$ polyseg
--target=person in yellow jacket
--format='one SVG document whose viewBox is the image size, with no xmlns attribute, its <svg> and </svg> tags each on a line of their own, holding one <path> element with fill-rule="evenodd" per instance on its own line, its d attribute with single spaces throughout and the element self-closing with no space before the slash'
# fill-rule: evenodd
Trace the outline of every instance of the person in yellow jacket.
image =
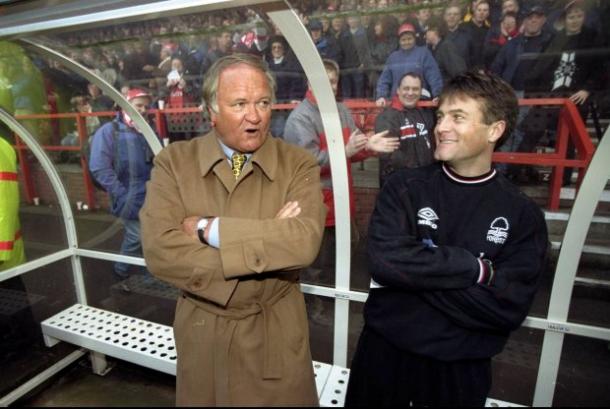
<svg viewBox="0 0 610 409">
<path fill-rule="evenodd" d="M 19 194 L 17 168 L 16 153 L 12 146 L 4 138 L 0 136 L 0 271 L 5 270 L 25 262 L 25 255 L 23 243 L 21 236 L 19 216 Z"/>
</svg>

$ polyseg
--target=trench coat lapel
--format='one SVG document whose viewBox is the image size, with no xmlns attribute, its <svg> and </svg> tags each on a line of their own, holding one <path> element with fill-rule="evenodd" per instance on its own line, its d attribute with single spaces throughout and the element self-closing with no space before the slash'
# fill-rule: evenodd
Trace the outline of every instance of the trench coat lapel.
<svg viewBox="0 0 610 409">
<path fill-rule="evenodd" d="M 203 178 L 212 170 L 229 193 L 253 172 L 253 167 L 255 163 L 262 171 L 265 176 L 271 181 L 275 180 L 278 164 L 278 156 L 277 143 L 269 133 L 264 143 L 258 150 L 254 152 L 251 159 L 245 166 L 241 176 L 236 183 L 233 175 L 229 166 L 222 166 L 228 160 L 217 140 L 218 135 L 215 130 L 203 136 L 204 140 L 199 146 L 200 171 Z"/>
<path fill-rule="evenodd" d="M 212 130 L 211 132 L 203 136 L 203 140 L 201 144 L 199 144 L 199 151 L 197 156 L 199 159 L 199 166 L 202 177 L 206 177 L 211 170 L 221 182 L 227 191 L 228 192 L 232 191 L 235 185 L 234 177 L 227 162 L 227 158 L 217 140 L 218 136 L 215 130 Z"/>
</svg>

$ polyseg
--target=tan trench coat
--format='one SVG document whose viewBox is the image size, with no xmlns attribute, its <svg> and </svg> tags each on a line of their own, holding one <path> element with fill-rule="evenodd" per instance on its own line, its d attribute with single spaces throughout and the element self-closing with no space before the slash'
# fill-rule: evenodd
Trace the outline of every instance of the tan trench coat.
<svg viewBox="0 0 610 409">
<path fill-rule="evenodd" d="M 238 181 L 234 179 L 229 164 L 213 132 L 188 142 L 172 144 L 157 156 L 151 179 L 147 186 L 147 197 L 140 214 L 144 254 L 149 270 L 156 276 L 180 288 L 188 294 L 179 298 L 175 316 L 174 331 L 178 355 L 177 370 L 177 405 L 318 405 L 310 352 L 307 317 L 303 298 L 297 282 L 299 269 L 309 265 L 316 257 L 322 237 L 325 212 L 320 189 L 319 168 L 310 153 L 270 136 L 246 165 Z M 196 215 L 220 217 L 219 227 L 221 244 L 219 249 L 204 245 L 183 233 L 180 228 L 183 218 Z M 299 202 L 302 212 L 298 217 L 280 220 L 273 219 L 282 206 L 291 199 Z"/>
</svg>

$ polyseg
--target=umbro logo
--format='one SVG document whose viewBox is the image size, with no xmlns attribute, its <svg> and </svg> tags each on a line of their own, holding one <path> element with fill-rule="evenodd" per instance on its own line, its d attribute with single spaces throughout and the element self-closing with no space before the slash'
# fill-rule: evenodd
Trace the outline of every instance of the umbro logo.
<svg viewBox="0 0 610 409">
<path fill-rule="evenodd" d="M 430 227 L 436 230 L 439 226 L 434 222 L 440 219 L 431 207 L 427 207 L 419 210 L 417 214 L 418 218 L 417 225 L 425 225 Z"/>
</svg>

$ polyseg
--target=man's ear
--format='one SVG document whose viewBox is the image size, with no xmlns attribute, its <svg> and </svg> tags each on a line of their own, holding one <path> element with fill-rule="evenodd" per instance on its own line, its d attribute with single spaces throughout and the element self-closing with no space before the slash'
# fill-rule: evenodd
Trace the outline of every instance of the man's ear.
<svg viewBox="0 0 610 409">
<path fill-rule="evenodd" d="M 209 107 L 207 109 L 209 115 L 210 121 L 214 127 L 215 123 L 216 125 L 217 115 L 218 115 L 214 110 Z"/>
<path fill-rule="evenodd" d="M 502 120 L 498 121 L 497 121 L 490 125 L 488 132 L 488 142 L 491 143 L 495 143 L 500 139 L 504 132 L 506 128 L 506 121 Z"/>
</svg>

